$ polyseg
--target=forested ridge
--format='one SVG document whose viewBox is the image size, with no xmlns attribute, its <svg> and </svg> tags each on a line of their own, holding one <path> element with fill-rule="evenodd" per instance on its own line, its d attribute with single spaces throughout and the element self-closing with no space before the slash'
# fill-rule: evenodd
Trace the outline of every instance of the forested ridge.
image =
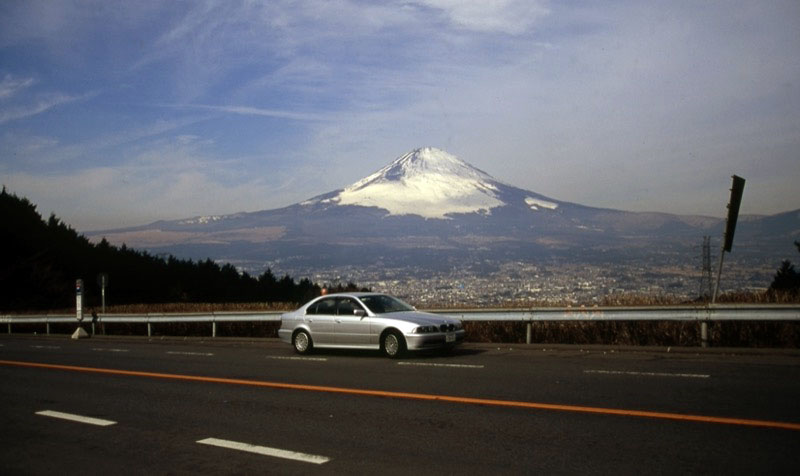
<svg viewBox="0 0 800 476">
<path fill-rule="evenodd" d="M 106 302 L 113 305 L 148 303 L 199 302 L 212 303 L 233 302 L 302 302 L 320 294 L 320 286 L 305 278 L 297 282 L 288 275 L 278 278 L 269 269 L 257 277 L 240 272 L 231 264 L 220 265 L 209 259 L 197 262 L 172 257 L 163 258 L 141 251 L 110 245 L 105 239 L 95 244 L 53 215 L 45 221 L 30 201 L 10 193 L 3 188 L 0 198 L 0 218 L 2 238 L 2 270 L 0 274 L 1 301 L 0 312 L 27 310 L 67 309 L 75 304 L 75 279 L 84 279 L 84 306 L 100 306 L 99 274 L 106 273 L 109 277 Z M 350 283 L 347 288 L 356 287 Z"/>
</svg>

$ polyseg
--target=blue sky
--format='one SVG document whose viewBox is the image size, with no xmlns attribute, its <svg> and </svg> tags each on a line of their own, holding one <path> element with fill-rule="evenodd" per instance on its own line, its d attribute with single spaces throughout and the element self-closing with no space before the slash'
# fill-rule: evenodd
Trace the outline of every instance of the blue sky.
<svg viewBox="0 0 800 476">
<path fill-rule="evenodd" d="M 66 1 L 6 0 L 0 3 L 0 180 L 9 191 L 30 198 L 45 216 L 53 212 L 80 231 L 128 226 L 159 220 L 277 208 L 349 185 L 416 147 L 438 146 L 505 182 L 558 199 L 617 209 L 724 216 L 732 173 L 748 179 L 741 212 L 771 214 L 800 207 L 800 1 L 579 2 L 418 0 L 371 2 L 351 0 L 309 1 Z"/>
</svg>

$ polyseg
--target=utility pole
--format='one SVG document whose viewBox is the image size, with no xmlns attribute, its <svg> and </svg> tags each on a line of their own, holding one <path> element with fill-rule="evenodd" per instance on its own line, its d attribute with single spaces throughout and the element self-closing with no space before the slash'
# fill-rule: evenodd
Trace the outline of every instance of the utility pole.
<svg viewBox="0 0 800 476">
<path fill-rule="evenodd" d="M 703 236 L 702 259 L 702 266 L 700 286 L 698 296 L 705 301 L 710 300 L 712 296 L 714 283 L 711 261 L 711 236 Z"/>
</svg>

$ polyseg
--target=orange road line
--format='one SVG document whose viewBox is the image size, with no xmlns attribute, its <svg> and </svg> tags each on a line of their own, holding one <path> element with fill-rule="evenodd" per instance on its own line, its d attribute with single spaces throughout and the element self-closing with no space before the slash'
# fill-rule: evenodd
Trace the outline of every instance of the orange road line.
<svg viewBox="0 0 800 476">
<path fill-rule="evenodd" d="M 0 365 L 114 375 L 119 375 L 174 380 L 235 385 L 321 392 L 343 394 L 444 402 L 477 405 L 600 414 L 720 424 L 800 431 L 800 423 L 759 420 L 635 410 L 541 403 L 452 396 L 403 392 L 359 389 L 251 380 L 135 371 L 28 362 L 0 360 Z"/>
</svg>

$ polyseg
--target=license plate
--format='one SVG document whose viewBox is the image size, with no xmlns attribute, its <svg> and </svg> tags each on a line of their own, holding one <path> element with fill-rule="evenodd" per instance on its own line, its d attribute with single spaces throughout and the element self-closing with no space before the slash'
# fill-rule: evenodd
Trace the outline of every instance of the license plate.
<svg viewBox="0 0 800 476">
<path fill-rule="evenodd" d="M 450 333 L 446 334 L 446 342 L 448 343 L 455 342 L 456 340 L 456 334 L 454 333 Z"/>
</svg>

